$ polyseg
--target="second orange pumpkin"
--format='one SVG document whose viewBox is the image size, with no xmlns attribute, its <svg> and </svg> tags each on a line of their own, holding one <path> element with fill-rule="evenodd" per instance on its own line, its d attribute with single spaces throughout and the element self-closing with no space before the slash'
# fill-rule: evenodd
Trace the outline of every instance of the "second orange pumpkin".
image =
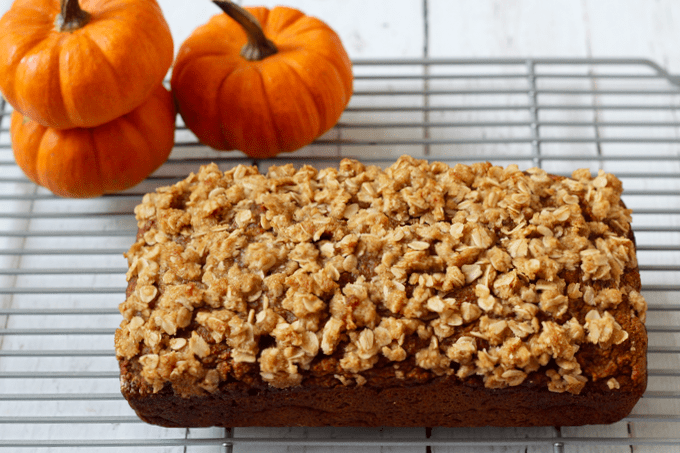
<svg viewBox="0 0 680 453">
<path fill-rule="evenodd" d="M 352 94 L 353 80 L 351 62 L 337 34 L 322 21 L 291 8 L 279 7 L 272 8 L 245 8 L 255 24 L 259 23 L 274 52 L 267 52 L 265 41 L 259 43 L 265 46 L 265 56 L 253 54 L 254 39 L 236 21 L 226 14 L 216 15 L 206 24 L 198 28 L 181 46 L 174 67 L 171 81 L 179 112 L 188 128 L 193 131 L 201 142 L 218 150 L 240 150 L 255 158 L 271 157 L 281 152 L 294 151 L 308 144 L 334 126 L 347 105 Z M 216 2 L 224 9 L 234 6 L 231 2 Z"/>
<path fill-rule="evenodd" d="M 10 132 L 16 162 L 30 180 L 63 197 L 88 198 L 124 190 L 138 184 L 167 160 L 174 145 L 175 109 L 171 94 L 159 84 L 149 98 L 133 111 L 108 123 L 92 128 L 57 129 L 45 127 L 17 111 L 13 111 Z"/>
</svg>

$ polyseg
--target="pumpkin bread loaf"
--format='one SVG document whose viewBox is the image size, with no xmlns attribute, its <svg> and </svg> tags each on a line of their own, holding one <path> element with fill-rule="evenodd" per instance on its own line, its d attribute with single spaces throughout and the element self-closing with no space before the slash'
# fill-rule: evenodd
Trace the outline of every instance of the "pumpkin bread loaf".
<svg viewBox="0 0 680 453">
<path fill-rule="evenodd" d="M 119 306 L 124 319 L 114 337 L 120 366 L 122 393 L 143 421 L 170 427 L 235 426 L 557 426 L 616 422 L 627 415 L 646 389 L 646 304 L 641 294 L 630 212 L 621 201 L 622 183 L 612 175 L 579 170 L 569 178 L 553 176 L 540 169 L 501 168 L 487 163 L 451 166 L 403 157 L 386 170 L 345 159 L 334 169 L 271 167 L 265 176 L 254 167 L 239 166 L 224 173 L 213 163 L 176 184 L 146 195 L 135 211 L 139 228 L 137 240 L 126 255 L 129 263 L 127 300 Z"/>
</svg>

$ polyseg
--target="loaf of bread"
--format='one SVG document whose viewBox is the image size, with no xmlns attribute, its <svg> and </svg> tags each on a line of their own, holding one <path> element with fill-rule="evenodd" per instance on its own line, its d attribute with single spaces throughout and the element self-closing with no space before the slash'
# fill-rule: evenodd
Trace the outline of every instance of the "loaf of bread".
<svg viewBox="0 0 680 453">
<path fill-rule="evenodd" d="M 646 389 L 646 303 L 642 296 L 630 212 L 621 202 L 622 182 L 609 174 L 578 170 L 569 178 L 553 176 L 540 169 L 519 170 L 515 164 L 504 168 L 485 163 L 452 166 L 402 157 L 386 170 L 345 158 L 337 168 L 274 166 L 263 176 L 255 167 L 239 166 L 223 173 L 214 163 L 176 184 L 146 195 L 135 210 L 140 233 L 126 256 L 129 263 L 127 300 L 119 306 L 124 319 L 114 337 L 124 396 L 143 421 L 168 427 L 243 426 L 557 426 L 611 423 L 626 417 Z"/>
</svg>

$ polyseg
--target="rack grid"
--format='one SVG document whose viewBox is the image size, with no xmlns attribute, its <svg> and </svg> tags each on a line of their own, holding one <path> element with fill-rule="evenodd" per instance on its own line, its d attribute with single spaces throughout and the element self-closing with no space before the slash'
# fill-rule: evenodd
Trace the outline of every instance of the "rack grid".
<svg viewBox="0 0 680 453">
<path fill-rule="evenodd" d="M 238 152 L 218 152 L 201 145 L 178 119 L 175 147 L 169 160 L 143 183 L 125 192 L 87 200 L 61 199 L 29 182 L 14 162 L 9 134 L 11 108 L 2 100 L 0 122 L 0 451 L 159 451 L 168 452 L 277 451 L 498 451 L 575 452 L 598 451 L 675 452 L 680 447 L 680 263 L 680 78 L 644 59 L 529 59 L 434 59 L 354 61 L 355 94 L 336 127 L 309 146 L 297 152 L 255 162 Z M 119 393 L 117 365 L 113 349 L 113 333 L 121 319 L 116 306 L 124 300 L 126 263 L 123 254 L 134 240 L 136 225 L 132 211 L 145 193 L 183 178 L 203 164 L 216 161 L 223 170 L 238 164 L 255 164 L 264 172 L 269 165 L 289 162 L 323 167 L 336 164 L 344 157 L 355 157 L 368 164 L 387 166 L 402 154 L 454 164 L 487 161 L 501 165 L 516 163 L 523 169 L 535 166 L 566 176 L 578 167 L 613 172 L 625 183 L 624 201 L 633 210 L 644 296 L 649 302 L 649 384 L 647 392 L 629 416 L 614 425 L 568 428 L 480 429 L 373 429 L 305 428 L 167 429 L 144 424 L 135 416 Z"/>
</svg>

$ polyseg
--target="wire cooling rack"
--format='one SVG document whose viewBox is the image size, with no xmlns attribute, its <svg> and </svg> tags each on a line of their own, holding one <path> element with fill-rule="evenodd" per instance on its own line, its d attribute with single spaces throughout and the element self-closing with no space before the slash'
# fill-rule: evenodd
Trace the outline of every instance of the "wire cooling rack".
<svg viewBox="0 0 680 453">
<path fill-rule="evenodd" d="M 367 163 L 387 166 L 402 154 L 450 163 L 488 161 L 503 165 L 516 162 L 523 169 L 534 166 L 565 176 L 577 168 L 612 171 L 624 181 L 626 204 L 633 209 L 644 295 L 649 303 L 649 388 L 632 413 L 619 424 L 573 428 L 469 429 L 167 429 L 143 424 L 120 396 L 112 335 L 121 318 L 116 307 L 124 299 L 126 263 L 122 255 L 134 240 L 136 225 L 132 212 L 142 194 L 178 180 L 205 163 L 215 161 L 224 169 L 240 163 L 253 163 L 238 152 L 215 152 L 199 144 L 191 133 L 178 123 L 175 148 L 169 161 L 145 182 L 127 192 L 90 200 L 62 200 L 29 182 L 14 163 L 8 129 L 10 108 L 3 102 L 0 129 L 0 451 L 139 451 L 188 452 L 253 451 L 382 451 L 447 452 L 472 451 L 541 452 L 632 451 L 677 452 L 680 448 L 680 304 L 677 299 L 680 283 L 680 81 L 652 62 L 641 60 L 484 59 L 478 60 L 355 61 L 355 94 L 337 126 L 310 146 L 295 153 L 257 163 L 263 172 L 272 163 L 290 162 L 321 167 L 337 164 L 342 157 L 356 157 Z"/>
</svg>

